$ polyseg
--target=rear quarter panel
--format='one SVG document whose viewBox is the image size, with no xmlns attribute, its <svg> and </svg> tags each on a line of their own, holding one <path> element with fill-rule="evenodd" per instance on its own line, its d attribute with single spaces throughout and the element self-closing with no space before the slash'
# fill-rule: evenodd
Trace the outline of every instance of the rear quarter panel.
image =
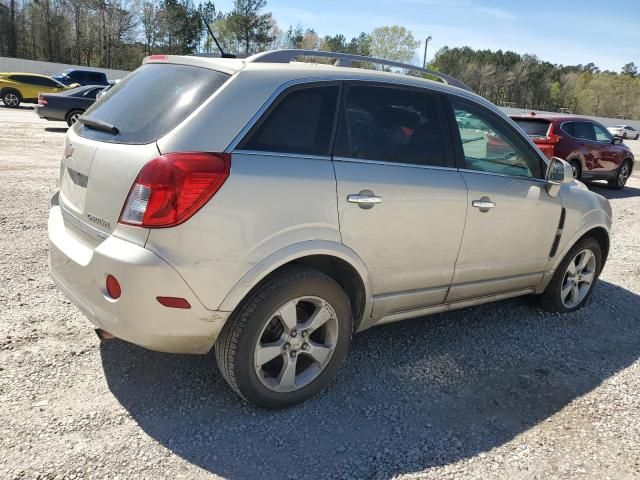
<svg viewBox="0 0 640 480">
<path fill-rule="evenodd" d="M 224 298 L 247 272 L 270 255 L 288 246 L 310 240 L 323 240 L 340 243 L 334 170 L 330 159 L 310 159 L 293 156 L 234 153 L 232 157 L 231 174 L 223 186 L 201 210 L 186 222 L 174 228 L 151 230 L 146 247 L 170 263 L 188 283 L 203 304 L 210 310 L 218 309 Z"/>
</svg>

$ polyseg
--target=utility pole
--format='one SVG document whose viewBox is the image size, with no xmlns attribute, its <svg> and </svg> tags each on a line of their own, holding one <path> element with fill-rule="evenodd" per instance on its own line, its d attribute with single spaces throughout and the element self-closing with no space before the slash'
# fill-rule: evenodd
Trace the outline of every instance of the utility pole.
<svg viewBox="0 0 640 480">
<path fill-rule="evenodd" d="M 423 68 L 426 68 L 426 61 L 428 44 L 431 39 L 432 41 L 432 36 L 428 36 L 425 41 L 424 53 L 423 64 Z"/>
</svg>

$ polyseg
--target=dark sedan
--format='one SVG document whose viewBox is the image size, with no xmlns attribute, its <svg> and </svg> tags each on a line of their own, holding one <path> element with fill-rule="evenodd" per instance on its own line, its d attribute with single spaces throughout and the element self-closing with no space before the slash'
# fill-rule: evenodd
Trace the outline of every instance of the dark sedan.
<svg viewBox="0 0 640 480">
<path fill-rule="evenodd" d="M 62 93 L 42 94 L 38 95 L 38 104 L 35 108 L 36 115 L 47 120 L 64 121 L 71 127 L 83 113 L 95 102 L 97 94 L 106 87 L 99 85 L 87 85 L 66 91 Z"/>
</svg>

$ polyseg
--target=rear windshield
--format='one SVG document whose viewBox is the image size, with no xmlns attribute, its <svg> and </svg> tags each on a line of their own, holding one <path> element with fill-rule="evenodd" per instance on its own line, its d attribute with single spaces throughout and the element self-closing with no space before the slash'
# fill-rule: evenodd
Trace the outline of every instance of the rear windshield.
<svg viewBox="0 0 640 480">
<path fill-rule="evenodd" d="M 548 131 L 550 123 L 551 122 L 543 120 L 523 119 L 513 119 L 529 136 L 536 137 L 542 137 L 547 136 Z"/>
<path fill-rule="evenodd" d="M 98 101 L 85 113 L 84 117 L 111 125 L 118 130 L 117 134 L 97 130 L 82 124 L 80 135 L 86 138 L 113 143 L 138 144 L 151 143 L 166 134 L 180 123 L 228 80 L 230 75 L 209 69 L 190 66 L 170 64 L 146 64 L 136 70 L 112 87 L 109 94 Z"/>
</svg>

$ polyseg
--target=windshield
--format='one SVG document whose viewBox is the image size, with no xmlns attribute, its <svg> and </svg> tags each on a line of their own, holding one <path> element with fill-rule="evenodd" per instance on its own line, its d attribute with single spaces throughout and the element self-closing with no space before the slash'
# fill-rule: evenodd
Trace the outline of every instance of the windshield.
<svg viewBox="0 0 640 480">
<path fill-rule="evenodd" d="M 145 64 L 112 87 L 108 95 L 99 99 L 84 115 L 85 119 L 114 127 L 111 131 L 96 130 L 85 124 L 80 131 L 81 136 L 97 140 L 115 143 L 142 144 L 153 142 L 173 129 L 225 83 L 231 75 L 204 68 L 172 64 Z"/>
<path fill-rule="evenodd" d="M 530 136 L 535 137 L 546 137 L 549 129 L 550 122 L 545 120 L 521 119 L 516 118 L 514 120 L 518 125 L 526 133 Z"/>
<path fill-rule="evenodd" d="M 73 83 L 71 79 L 65 71 L 63 71 L 51 77 L 52 78 L 65 85 L 69 85 L 69 84 Z"/>
</svg>

